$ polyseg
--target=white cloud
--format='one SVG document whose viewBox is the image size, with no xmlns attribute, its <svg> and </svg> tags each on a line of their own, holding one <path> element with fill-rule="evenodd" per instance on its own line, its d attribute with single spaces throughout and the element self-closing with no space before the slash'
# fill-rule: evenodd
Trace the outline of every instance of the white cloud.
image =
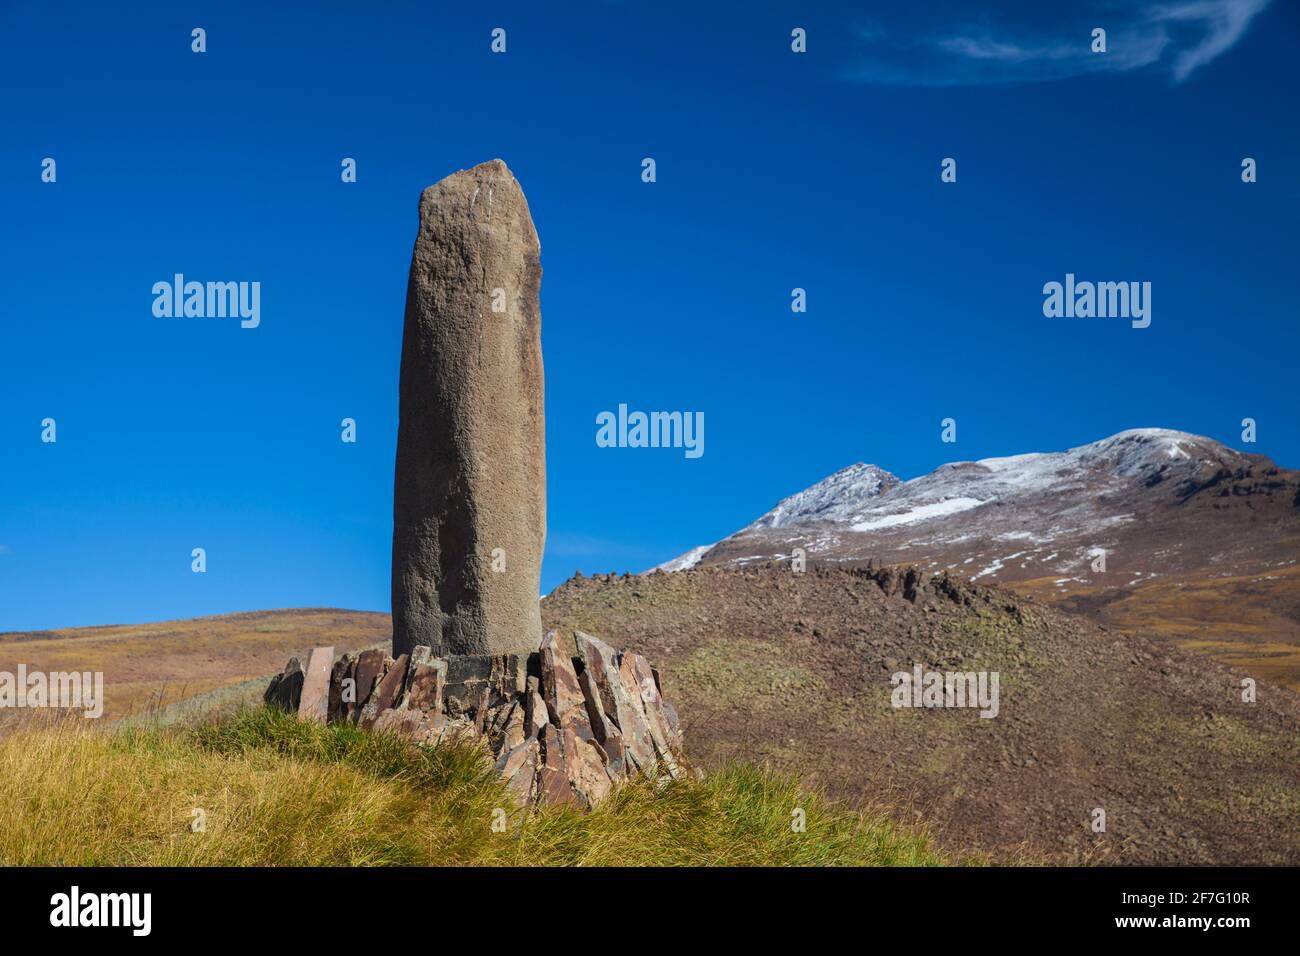
<svg viewBox="0 0 1300 956">
<path fill-rule="evenodd" d="M 863 57 L 846 77 L 862 82 L 899 85 L 936 86 L 1011 84 L 1050 81 L 1082 75 L 1126 72 L 1147 68 L 1165 69 L 1177 84 L 1239 43 L 1254 18 L 1271 4 L 1271 0 L 1175 0 L 1169 3 L 1145 6 L 1120 23 L 1113 13 L 1080 14 L 1064 34 L 1065 27 L 1050 36 L 1029 33 L 1023 28 L 1003 26 L 963 30 L 944 36 L 917 37 L 873 26 L 855 32 Z M 1107 28 L 1107 53 L 1095 55 L 1090 49 L 1092 25 Z"/>
<path fill-rule="evenodd" d="M 1271 0 L 1192 0 L 1161 7 L 1151 12 L 1155 23 L 1196 23 L 1205 30 L 1199 43 L 1178 53 L 1173 64 L 1173 74 L 1176 81 L 1181 82 L 1195 70 L 1227 51 L 1241 39 L 1253 18 L 1270 4 Z"/>
</svg>

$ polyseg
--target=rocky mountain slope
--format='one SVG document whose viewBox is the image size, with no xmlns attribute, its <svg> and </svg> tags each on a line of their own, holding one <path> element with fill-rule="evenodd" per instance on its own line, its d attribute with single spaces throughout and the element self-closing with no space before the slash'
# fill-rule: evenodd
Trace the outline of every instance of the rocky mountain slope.
<svg viewBox="0 0 1300 956">
<path fill-rule="evenodd" d="M 1121 634 L 1034 601 L 948 573 L 932 574 L 916 569 L 815 567 L 802 574 L 776 562 L 742 569 L 707 567 L 670 574 L 573 578 L 542 603 L 547 626 L 584 629 L 657 660 L 667 694 L 677 703 L 692 755 L 708 765 L 736 756 L 800 771 L 838 797 L 892 801 L 903 818 L 916 811 L 933 822 L 947 847 L 985 851 L 994 857 L 1141 863 L 1300 863 L 1300 695 L 1261 683 L 1257 703 L 1242 701 L 1242 673 L 1139 636 Z M 985 720 L 973 709 L 894 709 L 891 676 L 916 666 L 938 670 L 1000 673 L 999 713 Z M 1106 813 L 1106 833 L 1092 832 L 1098 808 Z"/>
<path fill-rule="evenodd" d="M 720 542 L 659 566 L 666 571 L 698 566 L 742 567 L 769 561 L 787 561 L 801 548 L 810 564 L 911 563 L 973 581 L 1004 583 L 1116 627 L 1143 627 L 1237 661 L 1261 660 L 1269 677 L 1300 686 L 1300 472 L 1282 469 L 1265 457 L 1236 451 L 1208 438 L 1166 429 L 1136 429 L 1066 451 L 951 463 L 906 482 L 872 465 L 854 465 L 784 500 L 761 518 Z M 1180 613 L 1183 595 L 1197 592 L 1195 615 Z"/>
</svg>

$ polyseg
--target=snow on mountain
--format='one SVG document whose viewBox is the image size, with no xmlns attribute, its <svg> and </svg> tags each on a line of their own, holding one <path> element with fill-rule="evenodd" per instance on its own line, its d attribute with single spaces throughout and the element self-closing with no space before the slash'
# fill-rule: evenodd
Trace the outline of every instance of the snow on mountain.
<svg viewBox="0 0 1300 956">
<path fill-rule="evenodd" d="M 986 503 L 978 499 L 966 497 L 948 497 L 935 502 L 918 506 L 903 512 L 874 517 L 852 524 L 851 531 L 862 532 L 918 522 L 971 509 Z"/>
<path fill-rule="evenodd" d="M 705 545 L 696 547 L 678 557 L 652 568 L 651 571 L 658 571 L 671 572 L 689 569 L 696 566 L 707 552 L 712 549 L 713 545 Z"/>
<path fill-rule="evenodd" d="M 1174 430 L 1142 427 L 1060 452 L 1038 453 L 947 463 L 927 474 L 904 482 L 875 465 L 854 464 L 783 500 L 751 524 L 714 545 L 698 548 L 658 567 L 666 571 L 719 563 L 745 564 L 760 557 L 780 557 L 796 546 L 827 560 L 854 560 L 869 556 L 917 559 L 924 556 L 945 567 L 956 553 L 982 555 L 981 548 L 995 549 L 998 542 L 1021 541 L 1046 547 L 1012 555 L 991 552 L 985 575 L 997 576 L 1005 563 L 1017 558 L 1027 574 L 1033 562 L 1053 560 L 1063 569 L 1078 565 L 1077 549 L 1112 544 L 1119 529 L 1219 479 L 1214 476 L 1250 468 L 1251 458 L 1208 438 Z M 1071 543 L 1070 553 L 1051 554 L 1051 542 Z"/>
<path fill-rule="evenodd" d="M 929 521 L 948 516 L 993 502 L 1012 503 L 1045 495 L 1057 496 L 1062 509 L 1072 503 L 1087 504 L 1085 497 L 1109 486 L 1129 484 L 1135 479 L 1154 475 L 1176 462 L 1193 467 L 1203 462 L 1214 463 L 1233 453 L 1217 442 L 1183 432 L 1161 429 L 1134 429 L 1103 440 L 1056 453 L 1036 453 L 945 464 L 929 474 L 884 489 L 852 520 L 849 530 L 863 532 Z M 836 514 L 836 506 L 830 502 L 823 507 L 823 514 Z"/>
<path fill-rule="evenodd" d="M 899 484 L 899 478 L 874 465 L 857 463 L 837 472 L 808 488 L 784 499 L 745 529 L 801 526 L 816 523 L 854 521 L 859 512 L 865 510 L 867 504 L 887 490 Z"/>
</svg>

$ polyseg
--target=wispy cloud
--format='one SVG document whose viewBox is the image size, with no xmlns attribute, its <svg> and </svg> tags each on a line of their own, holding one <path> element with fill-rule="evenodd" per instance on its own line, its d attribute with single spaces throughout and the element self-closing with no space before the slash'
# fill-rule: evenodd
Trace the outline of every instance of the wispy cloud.
<svg viewBox="0 0 1300 956">
<path fill-rule="evenodd" d="M 1237 44 L 1255 19 L 1273 0 L 1174 0 L 1168 3 L 1143 6 L 1121 17 L 1107 10 L 1073 18 L 1070 27 L 1047 33 L 1007 24 L 958 29 L 943 36 L 886 28 L 874 24 L 856 29 L 861 58 L 846 73 L 847 79 L 874 84 L 924 86 L 986 85 L 1042 82 L 1089 74 L 1122 73 L 1144 69 L 1166 72 L 1178 84 Z M 1107 29 L 1107 53 L 1091 52 L 1091 28 Z"/>
<path fill-rule="evenodd" d="M 1175 80 L 1181 82 L 1195 70 L 1228 50 L 1242 38 L 1253 18 L 1270 4 L 1272 0 L 1195 0 L 1157 8 L 1154 13 L 1155 23 L 1172 24 L 1190 23 L 1203 29 L 1201 41 L 1179 52 L 1174 60 L 1173 73 Z"/>
</svg>

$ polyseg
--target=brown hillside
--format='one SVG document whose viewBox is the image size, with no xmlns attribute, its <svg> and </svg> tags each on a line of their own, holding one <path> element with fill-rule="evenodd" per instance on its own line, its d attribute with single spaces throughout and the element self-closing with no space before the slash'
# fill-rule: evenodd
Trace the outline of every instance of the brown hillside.
<svg viewBox="0 0 1300 956">
<path fill-rule="evenodd" d="M 801 575 L 779 565 L 741 570 L 710 568 L 667 574 L 574 578 L 549 595 L 542 608 L 548 626 L 585 629 L 650 656 L 663 670 L 666 696 L 679 705 L 690 750 L 707 765 L 735 755 L 798 770 L 840 797 L 885 799 L 929 817 L 952 849 L 977 849 L 1010 859 L 1022 845 L 1033 855 L 1062 860 L 1102 859 L 1130 863 L 1300 863 L 1300 696 L 1261 682 L 1257 704 L 1241 702 L 1241 672 L 1144 638 L 1122 635 L 1003 590 L 897 569 L 812 569 Z M 1001 676 L 1000 715 L 981 720 L 975 711 L 892 709 L 890 674 L 918 663 L 939 670 L 997 670 Z M 1108 827 L 1104 836 L 1090 832 L 1096 807 L 1105 808 Z"/>
</svg>

